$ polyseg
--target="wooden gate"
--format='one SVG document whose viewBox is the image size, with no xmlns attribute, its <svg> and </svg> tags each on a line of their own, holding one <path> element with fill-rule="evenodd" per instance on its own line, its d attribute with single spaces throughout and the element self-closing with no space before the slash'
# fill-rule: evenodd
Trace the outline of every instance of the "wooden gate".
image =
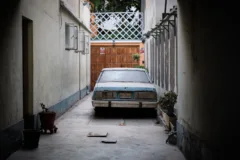
<svg viewBox="0 0 240 160">
<path fill-rule="evenodd" d="M 93 90 L 96 81 L 99 75 L 99 74 L 103 68 L 125 67 L 133 67 L 140 64 L 139 63 L 139 62 L 134 61 L 132 57 L 132 54 L 137 53 L 139 53 L 139 45 L 131 46 L 117 46 L 117 45 L 113 47 L 114 46 L 93 46 L 92 44 L 91 49 L 91 90 Z"/>
</svg>

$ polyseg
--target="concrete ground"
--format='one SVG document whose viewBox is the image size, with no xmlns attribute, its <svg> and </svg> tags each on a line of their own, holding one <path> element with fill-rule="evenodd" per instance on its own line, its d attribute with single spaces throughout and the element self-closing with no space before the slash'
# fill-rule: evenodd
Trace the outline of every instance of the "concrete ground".
<svg viewBox="0 0 240 160">
<path fill-rule="evenodd" d="M 9 158 L 9 160 L 86 160 L 184 160 L 184 157 L 177 147 L 165 143 L 167 136 L 164 130 L 164 127 L 155 124 L 155 119 L 156 115 L 154 110 L 137 110 L 123 109 L 101 110 L 96 114 L 91 105 L 91 94 L 75 104 L 69 111 L 56 120 L 56 126 L 59 128 L 57 133 L 53 134 L 42 134 L 39 143 L 39 148 L 30 151 L 21 149 L 14 153 Z M 107 138 L 91 137 L 87 137 L 88 132 L 99 133 L 108 133 Z M 117 140 L 117 144 L 105 144 L 100 142 L 103 140 Z"/>
</svg>

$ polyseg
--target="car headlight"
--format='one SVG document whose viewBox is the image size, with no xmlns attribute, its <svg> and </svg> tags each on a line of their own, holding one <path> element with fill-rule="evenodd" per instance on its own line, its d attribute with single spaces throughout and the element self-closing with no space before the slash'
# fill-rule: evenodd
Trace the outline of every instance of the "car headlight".
<svg viewBox="0 0 240 160">
<path fill-rule="evenodd" d="M 157 95 L 156 92 L 135 92 L 135 99 L 152 99 L 156 100 L 157 99 Z"/>
</svg>

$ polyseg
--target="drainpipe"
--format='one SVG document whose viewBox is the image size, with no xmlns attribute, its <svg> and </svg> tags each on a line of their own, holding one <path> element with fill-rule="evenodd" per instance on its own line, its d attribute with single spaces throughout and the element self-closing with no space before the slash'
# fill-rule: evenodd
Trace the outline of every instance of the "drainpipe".
<svg viewBox="0 0 240 160">
<path fill-rule="evenodd" d="M 79 52 L 79 99 L 81 99 L 81 57 L 80 59 L 81 55 L 81 52 Z M 80 17 L 81 19 L 81 0 L 79 0 L 79 18 L 81 21 Z M 79 24 L 79 28 L 78 37 L 82 36 L 80 35 L 81 31 L 80 33 L 81 29 L 81 27 Z M 78 41 L 78 44 L 81 45 L 80 43 L 82 42 Z"/>
<path fill-rule="evenodd" d="M 81 57 L 80 59 L 81 54 L 79 51 L 79 99 L 81 99 L 81 61 L 80 63 Z M 80 36 L 80 35 L 78 32 L 79 36 Z M 80 43 L 79 40 L 78 43 Z"/>
</svg>

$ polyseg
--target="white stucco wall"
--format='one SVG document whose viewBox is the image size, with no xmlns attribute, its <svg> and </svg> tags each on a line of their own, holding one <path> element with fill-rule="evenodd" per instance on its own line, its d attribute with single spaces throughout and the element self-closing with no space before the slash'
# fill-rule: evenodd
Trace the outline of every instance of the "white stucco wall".
<svg viewBox="0 0 240 160">
<path fill-rule="evenodd" d="M 145 3 L 141 2 L 146 5 L 141 8 L 143 8 L 144 16 L 144 30 L 143 32 L 145 33 L 149 31 L 153 28 L 155 27 L 155 25 L 159 23 L 162 18 L 162 13 L 164 13 L 165 4 L 165 0 L 145 0 Z M 145 53 L 145 57 L 147 57 L 145 61 L 149 69 L 150 67 L 150 52 L 151 54 L 150 39 L 154 38 L 152 37 L 151 37 L 145 41 L 145 49 L 146 47 Z M 169 12 L 169 9 L 173 7 L 173 6 L 177 4 L 177 1 L 175 0 L 168 0 L 167 3 L 167 7 L 166 11 Z"/>
<path fill-rule="evenodd" d="M 61 38 L 60 39 L 60 45 L 62 54 L 61 59 L 61 63 L 59 67 L 62 67 L 62 73 L 61 77 L 62 81 L 61 86 L 62 84 L 62 93 L 61 98 L 64 99 L 75 93 L 79 90 L 79 53 L 75 53 L 75 51 L 71 50 L 72 51 L 65 50 L 65 23 L 70 23 L 77 24 L 75 20 L 65 11 L 63 9 L 62 20 L 62 25 L 60 31 Z M 81 66 L 81 68 L 85 68 L 85 66 Z"/>
<path fill-rule="evenodd" d="M 160 21 L 162 18 L 162 13 L 164 13 L 165 5 L 165 0 L 145 0 L 144 4 L 146 5 L 142 7 L 144 14 L 144 33 L 146 33 L 156 26 L 156 25 L 160 23 Z M 145 48 L 145 53 L 144 53 L 146 58 L 145 61 L 146 62 L 145 64 L 151 73 L 155 72 L 155 78 L 153 77 L 155 80 L 156 84 L 158 83 L 157 75 L 159 71 L 156 70 L 159 64 L 157 64 L 156 59 L 151 62 L 150 62 L 152 58 L 151 58 L 153 55 L 157 50 L 156 49 L 155 40 L 152 36 L 146 40 L 144 44 Z M 177 0 L 168 0 L 167 3 L 167 5 L 166 12 L 169 13 L 171 8 L 176 5 L 177 5 Z M 161 86 L 156 85 L 157 88 L 158 88 L 158 92 L 162 94 L 165 90 L 166 89 L 159 87 Z M 155 67 L 151 67 L 151 65 L 152 63 L 152 66 L 156 66 Z M 157 57 L 158 57 L 157 53 L 156 56 Z"/>
<path fill-rule="evenodd" d="M 155 25 L 159 23 L 162 18 L 162 13 L 164 13 L 165 5 L 165 0 L 145 0 L 145 3 L 141 2 L 146 5 L 144 6 L 143 7 L 144 16 L 145 24 L 144 29 L 144 33 L 150 30 L 150 29 L 155 27 Z M 166 12 L 169 12 L 171 7 L 172 8 L 175 5 L 177 5 L 177 0 L 167 0 L 167 5 Z"/>
<path fill-rule="evenodd" d="M 80 4 L 82 0 L 63 0 L 69 7 L 74 14 L 79 18 L 80 18 Z"/>
<path fill-rule="evenodd" d="M 231 140 L 232 134 L 227 129 L 235 124 L 233 119 L 235 118 L 234 114 L 235 110 L 229 109 L 230 106 L 236 106 L 229 101 L 228 94 L 232 92 L 232 88 L 228 86 L 231 85 L 237 84 L 237 79 L 231 78 L 232 73 L 237 73 L 237 58 L 229 54 L 236 52 L 238 49 L 237 41 L 229 41 L 235 33 L 237 27 L 234 23 L 234 19 L 230 19 L 228 23 L 222 23 L 221 19 L 228 19 L 232 16 L 230 12 L 224 12 L 221 5 L 204 1 L 195 2 L 195 4 L 182 0 L 178 0 L 179 5 L 178 49 L 179 54 L 178 61 L 178 72 L 179 94 L 177 106 L 178 108 L 178 121 L 185 129 L 199 137 L 204 142 L 208 144 L 220 147 L 224 144 Z M 205 6 L 209 6 L 203 13 L 202 9 Z M 228 31 L 219 35 L 223 29 L 224 30 Z M 237 95 L 232 95 L 231 100 Z"/>
<path fill-rule="evenodd" d="M 88 53 L 81 53 L 80 56 L 80 64 L 82 69 L 80 71 L 80 85 L 81 89 L 85 88 L 87 85 L 89 88 L 90 82 L 90 74 L 91 70 L 90 65 L 90 52 L 91 54 L 90 47 L 90 33 L 83 29 L 85 28 L 81 26 L 80 27 L 81 32 L 84 32 L 85 35 L 88 36 L 89 40 L 88 41 L 89 43 L 84 45 L 87 45 L 88 49 Z M 80 20 L 90 31 L 90 9 L 88 5 L 83 5 L 84 0 L 81 0 L 80 3 Z"/>
<path fill-rule="evenodd" d="M 144 28 L 144 33 L 148 31 L 150 29 L 154 27 L 155 27 L 156 21 L 156 15 L 155 0 L 145 0 L 145 5 L 144 20 L 145 21 L 144 25 L 145 23 Z"/>
<path fill-rule="evenodd" d="M 0 70 L 3 76 L 0 79 L 0 96 L 0 130 L 20 121 L 23 117 L 23 89 L 22 85 L 23 81 L 22 68 L 22 16 L 23 16 L 33 21 L 33 102 L 34 115 L 41 110 L 39 102 L 50 106 L 54 105 L 77 92 L 79 89 L 83 89 L 90 84 L 90 75 L 87 71 L 90 67 L 90 54 L 83 54 L 65 50 L 65 22 L 70 23 L 74 23 L 78 25 L 79 29 L 84 30 L 84 28 L 62 8 L 60 7 L 59 0 L 44 1 L 34 0 L 21 0 L 14 9 L 9 11 L 8 16 L 9 21 L 5 25 L 1 25 L 2 30 L 0 47 L 1 51 L 1 65 Z M 79 0 L 73 0 L 68 4 L 75 6 L 74 12 L 77 18 L 81 16 L 76 13 L 81 13 L 77 7 L 80 6 Z M 80 57 L 80 65 L 81 75 L 79 75 L 79 55 Z M 82 14 L 89 14 L 85 10 Z"/>
<path fill-rule="evenodd" d="M 83 5 L 83 1 L 81 0 L 80 9 L 80 19 L 89 29 L 90 25 L 90 9 L 88 5 L 83 6 L 85 5 Z"/>
<path fill-rule="evenodd" d="M 23 112 L 22 107 L 23 103 L 22 98 L 23 100 L 22 93 L 22 54 L 21 33 L 21 28 L 18 26 L 21 26 L 20 11 L 20 7 L 18 3 L 14 9 L 9 9 L 7 13 L 9 17 L 2 17 L 5 22 L 0 24 L 1 28 L 0 33 L 1 31 L 0 48 L 1 52 L 0 53 L 0 66 L 1 64 L 0 71 L 1 74 L 0 79 L 0 130 L 18 121 L 22 118 Z"/>
</svg>

